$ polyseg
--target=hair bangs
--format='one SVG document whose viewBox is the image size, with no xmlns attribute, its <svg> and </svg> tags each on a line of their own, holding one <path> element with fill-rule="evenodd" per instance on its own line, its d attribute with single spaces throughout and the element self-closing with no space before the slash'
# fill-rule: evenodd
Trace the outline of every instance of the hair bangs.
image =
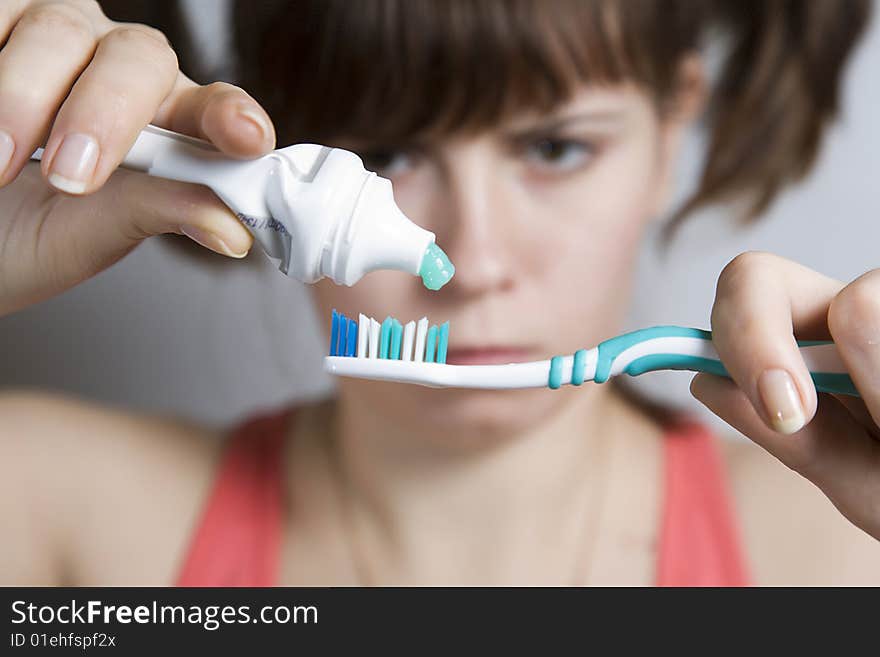
<svg viewBox="0 0 880 657">
<path fill-rule="evenodd" d="M 355 3 L 332 0 L 306 11 L 292 3 L 287 7 L 292 18 L 278 22 L 295 31 L 281 39 L 268 39 L 258 73 L 275 82 L 261 100 L 268 105 L 284 142 L 310 140 L 325 142 L 342 139 L 369 144 L 397 144 L 446 135 L 476 132 L 499 125 L 512 116 L 530 112 L 547 113 L 567 101 L 584 84 L 611 84 L 628 79 L 646 81 L 654 76 L 651 57 L 642 52 L 652 32 L 650 15 L 627 8 L 630 3 L 605 0 L 373 0 Z"/>
</svg>

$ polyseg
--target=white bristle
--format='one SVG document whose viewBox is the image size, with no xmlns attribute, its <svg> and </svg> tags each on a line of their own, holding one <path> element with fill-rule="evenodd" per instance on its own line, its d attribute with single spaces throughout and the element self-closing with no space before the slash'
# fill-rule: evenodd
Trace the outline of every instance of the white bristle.
<svg viewBox="0 0 880 657">
<path fill-rule="evenodd" d="M 415 342 L 415 349 L 413 359 L 416 362 L 423 362 L 424 358 L 425 350 L 426 335 L 428 330 L 428 321 L 425 316 L 418 321 Z"/>
<path fill-rule="evenodd" d="M 358 339 L 356 356 L 359 358 L 363 358 L 367 357 L 368 339 L 370 327 L 369 320 L 364 314 L 359 314 L 358 325 Z"/>
<path fill-rule="evenodd" d="M 381 328 L 379 323 L 374 319 L 370 317 L 369 344 L 369 358 L 377 360 L 379 351 L 380 332 Z"/>
<path fill-rule="evenodd" d="M 411 361 L 415 334 L 415 322 L 410 320 L 404 327 L 401 356 L 400 355 L 400 360 L 407 361 Z"/>
</svg>

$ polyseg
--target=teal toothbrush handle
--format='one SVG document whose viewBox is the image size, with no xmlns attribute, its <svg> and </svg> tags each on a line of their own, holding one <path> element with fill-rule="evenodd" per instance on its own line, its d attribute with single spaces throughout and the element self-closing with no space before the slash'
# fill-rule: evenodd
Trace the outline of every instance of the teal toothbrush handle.
<svg viewBox="0 0 880 657">
<path fill-rule="evenodd" d="M 594 382 L 600 383 L 617 374 L 624 373 L 635 376 L 646 372 L 671 369 L 704 372 L 730 377 L 711 341 L 711 331 L 675 326 L 658 326 L 639 330 L 612 338 L 599 344 Z M 833 343 L 829 341 L 799 341 L 798 344 L 817 390 L 821 392 L 860 396 L 845 368 Z"/>
</svg>

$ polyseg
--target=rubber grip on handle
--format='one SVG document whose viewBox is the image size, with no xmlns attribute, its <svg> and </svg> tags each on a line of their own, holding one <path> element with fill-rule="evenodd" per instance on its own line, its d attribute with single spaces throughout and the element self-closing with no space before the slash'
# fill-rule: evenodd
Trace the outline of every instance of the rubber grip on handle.
<svg viewBox="0 0 880 657">
<path fill-rule="evenodd" d="M 709 373 L 730 378 L 729 374 L 717 354 L 711 342 L 711 332 L 706 330 L 674 326 L 659 326 L 632 332 L 607 340 L 599 345 L 595 381 L 600 384 L 615 374 L 624 373 L 635 376 L 646 372 L 664 370 L 686 370 Z M 852 396 L 860 396 L 857 390 L 830 341 L 798 341 L 817 391 Z"/>
</svg>

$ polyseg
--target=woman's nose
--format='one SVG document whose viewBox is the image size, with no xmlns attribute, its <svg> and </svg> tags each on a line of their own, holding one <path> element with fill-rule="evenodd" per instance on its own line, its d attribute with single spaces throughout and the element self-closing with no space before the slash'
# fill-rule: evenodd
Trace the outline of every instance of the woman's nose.
<svg viewBox="0 0 880 657">
<path fill-rule="evenodd" d="M 515 259 L 509 251 L 510 235 L 504 230 L 511 227 L 511 222 L 504 220 L 511 210 L 507 206 L 502 182 L 492 170 L 491 163 L 477 161 L 463 162 L 461 157 L 442 177 L 436 210 L 441 215 L 435 223 L 438 243 L 442 244 L 456 268 L 456 273 L 448 287 L 449 291 L 465 297 L 506 290 L 513 284 L 513 264 Z"/>
</svg>

